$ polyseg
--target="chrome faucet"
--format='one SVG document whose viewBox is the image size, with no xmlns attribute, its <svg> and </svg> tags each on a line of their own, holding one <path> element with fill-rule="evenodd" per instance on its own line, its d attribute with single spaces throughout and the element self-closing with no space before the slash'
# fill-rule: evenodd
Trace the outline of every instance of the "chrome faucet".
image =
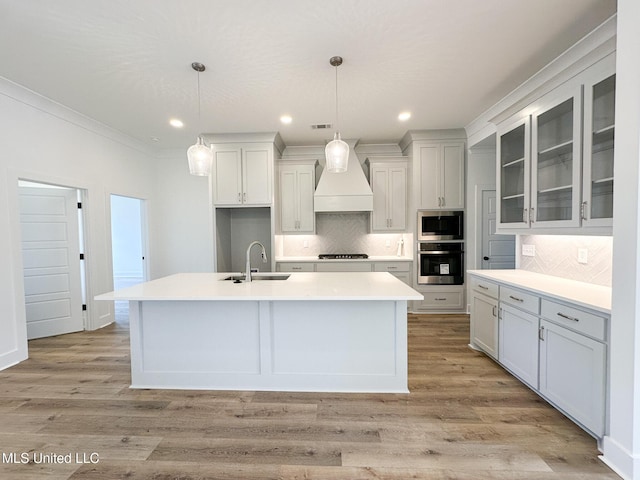
<svg viewBox="0 0 640 480">
<path fill-rule="evenodd" d="M 245 282 L 252 282 L 251 274 L 250 255 L 251 250 L 254 245 L 258 245 L 262 248 L 261 256 L 263 260 L 263 263 L 267 263 L 267 258 L 266 251 L 264 245 L 257 241 L 253 241 L 248 247 L 246 253 L 246 267 Z"/>
</svg>

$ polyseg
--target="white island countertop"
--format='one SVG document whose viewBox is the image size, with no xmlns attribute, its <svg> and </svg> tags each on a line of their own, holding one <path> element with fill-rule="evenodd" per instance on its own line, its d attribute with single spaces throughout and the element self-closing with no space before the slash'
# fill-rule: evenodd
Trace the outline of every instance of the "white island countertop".
<svg viewBox="0 0 640 480">
<path fill-rule="evenodd" d="M 96 300 L 161 301 L 174 300 L 259 301 L 288 301 L 311 300 L 328 301 L 343 300 L 347 301 L 360 300 L 422 300 L 422 295 L 392 275 L 386 272 L 346 272 L 332 273 L 326 272 L 265 273 L 254 274 L 254 278 L 261 275 L 290 276 L 285 280 L 258 280 L 248 283 L 235 283 L 224 278 L 239 273 L 180 273 L 112 292 L 95 296 Z"/>
<path fill-rule="evenodd" d="M 470 270 L 466 273 L 513 286 L 529 290 L 550 297 L 571 302 L 581 306 L 608 314 L 611 314 L 611 287 L 602 286 L 518 269 L 512 270 Z"/>
</svg>

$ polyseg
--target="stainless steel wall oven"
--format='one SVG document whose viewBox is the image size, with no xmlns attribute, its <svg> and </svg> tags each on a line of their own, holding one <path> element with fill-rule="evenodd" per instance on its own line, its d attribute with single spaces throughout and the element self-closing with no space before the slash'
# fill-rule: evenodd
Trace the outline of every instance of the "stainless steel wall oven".
<svg viewBox="0 0 640 480">
<path fill-rule="evenodd" d="M 417 254 L 418 262 L 418 284 L 462 285 L 464 282 L 464 246 L 463 242 L 418 242 L 418 250 Z"/>
</svg>

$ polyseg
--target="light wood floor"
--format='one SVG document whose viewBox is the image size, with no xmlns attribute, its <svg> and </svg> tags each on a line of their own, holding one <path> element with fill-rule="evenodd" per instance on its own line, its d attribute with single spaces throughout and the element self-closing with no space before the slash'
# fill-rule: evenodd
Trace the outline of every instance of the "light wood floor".
<svg viewBox="0 0 640 480">
<path fill-rule="evenodd" d="M 619 479 L 599 459 L 594 440 L 486 357 L 468 348 L 468 316 L 410 316 L 409 335 L 410 394 L 327 394 L 145 390 L 129 390 L 128 329 L 119 323 L 100 330 L 30 341 L 30 359 L 0 373 L 0 453 L 27 453 L 31 464 L 0 463 L 0 479 L 178 479 L 389 480 L 422 479 L 578 480 Z M 33 463 L 35 454 L 73 454 L 72 463 Z M 83 462 L 96 452 L 98 463 L 76 463 L 76 453 Z"/>
</svg>

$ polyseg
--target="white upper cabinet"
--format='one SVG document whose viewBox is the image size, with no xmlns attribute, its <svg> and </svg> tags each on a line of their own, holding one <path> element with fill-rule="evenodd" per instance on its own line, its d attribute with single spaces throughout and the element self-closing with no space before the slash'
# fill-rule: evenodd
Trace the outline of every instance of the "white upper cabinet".
<svg viewBox="0 0 640 480">
<path fill-rule="evenodd" d="M 212 169 L 213 202 L 217 206 L 266 206 L 272 204 L 273 178 L 273 145 L 267 144 L 222 144 L 213 146 L 214 154 Z"/>
<path fill-rule="evenodd" d="M 420 187 L 421 185 L 419 209 L 464 209 L 464 142 L 448 142 L 446 143 L 422 143 L 418 145 L 420 169 Z"/>
<path fill-rule="evenodd" d="M 530 221 L 541 227 L 578 227 L 580 222 L 581 140 L 581 88 L 571 88 L 569 92 L 554 92 L 531 117 L 532 126 L 531 139 L 532 151 L 531 174 L 531 192 Z"/>
<path fill-rule="evenodd" d="M 615 75 L 607 71 L 597 76 L 584 86 L 584 117 L 583 184 L 582 211 L 583 225 L 589 227 L 607 226 L 611 228 L 613 217 L 613 173 L 615 114 Z"/>
<path fill-rule="evenodd" d="M 278 201 L 279 225 L 281 233 L 304 233 L 311 234 L 315 232 L 314 194 L 315 188 L 315 171 L 317 160 L 289 160 L 280 162 L 278 169 L 279 173 L 279 194 Z"/>
<path fill-rule="evenodd" d="M 407 225 L 407 161 L 403 158 L 369 158 L 370 168 L 370 181 L 373 193 L 373 212 L 371 216 L 371 231 L 378 232 L 406 231 Z"/>
<path fill-rule="evenodd" d="M 529 224 L 530 188 L 530 166 L 531 162 L 530 149 L 530 116 L 505 124 L 498 132 L 497 151 L 497 172 L 498 176 L 497 191 L 500 207 L 497 211 L 497 224 L 511 228 L 526 228 Z"/>
<path fill-rule="evenodd" d="M 505 121 L 497 128 L 497 186 L 500 205 L 497 213 L 498 231 L 504 233 L 526 229 L 536 229 L 545 233 L 581 233 L 610 234 L 613 212 L 613 155 L 615 82 L 614 59 L 607 57 Z"/>
</svg>

